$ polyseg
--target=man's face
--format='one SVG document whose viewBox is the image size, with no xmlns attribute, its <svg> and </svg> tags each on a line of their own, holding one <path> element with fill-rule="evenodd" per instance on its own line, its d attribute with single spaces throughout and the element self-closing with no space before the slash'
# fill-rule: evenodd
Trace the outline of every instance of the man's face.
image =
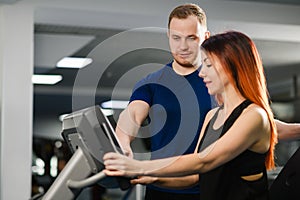
<svg viewBox="0 0 300 200">
<path fill-rule="evenodd" d="M 201 62 L 200 50 L 200 46 L 203 41 L 207 38 L 209 34 L 199 22 L 196 16 L 189 16 L 188 18 L 184 19 L 173 18 L 170 23 L 168 35 L 170 48 L 175 61 L 176 62 L 183 67 L 195 67 L 193 66 L 199 67 Z"/>
</svg>

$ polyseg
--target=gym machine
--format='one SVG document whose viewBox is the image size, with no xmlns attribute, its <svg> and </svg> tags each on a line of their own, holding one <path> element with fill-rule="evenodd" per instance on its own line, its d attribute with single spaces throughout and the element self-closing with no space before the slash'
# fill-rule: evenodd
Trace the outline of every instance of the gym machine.
<svg viewBox="0 0 300 200">
<path fill-rule="evenodd" d="M 42 200 L 70 200 L 76 198 L 84 188 L 97 184 L 107 188 L 120 188 L 122 191 L 131 188 L 130 179 L 123 177 L 108 177 L 101 171 L 104 169 L 103 160 L 104 154 L 108 152 L 117 152 L 123 154 L 123 152 L 116 136 L 113 128 L 107 117 L 102 112 L 99 106 L 93 106 L 74 112 L 68 115 L 63 119 L 62 130 L 62 135 L 65 141 L 68 145 L 73 155 L 45 194 L 37 199 Z"/>
</svg>

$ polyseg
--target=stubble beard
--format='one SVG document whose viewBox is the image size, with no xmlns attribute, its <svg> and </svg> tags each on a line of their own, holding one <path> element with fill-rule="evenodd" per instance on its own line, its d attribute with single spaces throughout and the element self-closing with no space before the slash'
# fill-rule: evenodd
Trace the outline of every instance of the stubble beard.
<svg viewBox="0 0 300 200">
<path fill-rule="evenodd" d="M 186 62 L 184 63 L 175 58 L 174 59 L 178 65 L 179 64 L 181 67 L 188 68 L 196 68 L 194 67 L 198 68 L 198 66 L 193 66 L 195 65 L 189 62 Z"/>
</svg>

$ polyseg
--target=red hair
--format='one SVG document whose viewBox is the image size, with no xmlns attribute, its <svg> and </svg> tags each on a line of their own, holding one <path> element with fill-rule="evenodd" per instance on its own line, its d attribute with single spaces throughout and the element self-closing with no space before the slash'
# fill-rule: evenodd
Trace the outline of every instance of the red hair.
<svg viewBox="0 0 300 200">
<path fill-rule="evenodd" d="M 234 85 L 236 89 L 242 96 L 261 107 L 266 111 L 271 128 L 270 145 L 265 164 L 267 169 L 271 169 L 275 166 L 274 157 L 274 151 L 277 140 L 277 132 L 273 114 L 269 104 L 269 96 L 266 84 L 266 80 L 263 67 L 262 62 L 257 49 L 253 41 L 249 37 L 242 33 L 234 31 L 227 32 L 215 35 L 209 38 L 202 43 L 201 47 L 205 50 L 206 54 L 212 58 L 212 60 L 218 60 L 229 78 L 229 81 Z M 217 96 L 217 101 L 222 104 L 223 100 Z"/>
</svg>

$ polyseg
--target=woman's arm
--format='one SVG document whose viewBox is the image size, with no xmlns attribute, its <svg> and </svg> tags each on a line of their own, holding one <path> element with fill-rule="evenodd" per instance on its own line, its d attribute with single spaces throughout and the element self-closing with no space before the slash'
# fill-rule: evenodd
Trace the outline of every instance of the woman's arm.
<svg viewBox="0 0 300 200">
<path fill-rule="evenodd" d="M 115 153 L 109 153 L 104 156 L 104 163 L 106 167 L 105 174 L 113 176 L 135 176 L 144 175 L 162 177 L 170 177 L 183 176 L 205 172 L 213 169 L 231 160 L 247 149 L 262 153 L 266 152 L 269 148 L 270 126 L 267 116 L 264 110 L 255 105 L 250 105 L 241 115 L 227 132 L 224 136 L 204 150 L 203 152 L 168 158 L 148 161 L 137 161 Z"/>
<path fill-rule="evenodd" d="M 199 160 L 199 156 L 195 153 L 182 156 L 172 157 L 154 160 L 145 160 L 141 161 L 132 159 L 123 155 L 116 153 L 111 152 L 105 154 L 103 158 L 104 160 L 104 164 L 106 168 L 104 171 L 108 176 L 124 176 L 131 177 L 142 176 L 173 177 L 184 176 L 194 174 L 196 174 L 198 167 L 195 167 L 196 162 L 195 161 Z M 194 170 L 191 169 L 194 168 Z"/>
</svg>

